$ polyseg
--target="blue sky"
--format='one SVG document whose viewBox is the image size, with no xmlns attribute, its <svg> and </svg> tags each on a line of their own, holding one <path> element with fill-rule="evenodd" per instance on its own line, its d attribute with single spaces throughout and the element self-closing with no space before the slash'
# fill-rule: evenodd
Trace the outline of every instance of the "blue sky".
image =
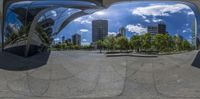
<svg viewBox="0 0 200 99">
<path fill-rule="evenodd" d="M 66 27 L 65 27 L 61 33 L 56 37 L 58 41 L 62 36 L 65 36 L 65 38 L 71 38 L 71 35 L 77 33 L 82 35 L 82 44 L 88 44 L 90 43 L 92 39 L 91 37 L 92 33 L 91 28 L 92 28 L 91 24 L 92 20 L 101 19 L 105 19 L 109 21 L 109 34 L 111 34 L 115 35 L 118 33 L 118 29 L 121 27 L 125 27 L 127 31 L 127 37 L 129 38 L 134 35 L 139 35 L 143 34 L 147 32 L 147 26 L 151 25 L 155 25 L 160 22 L 164 22 L 167 26 L 167 31 L 168 31 L 170 35 L 180 34 L 181 35 L 186 39 L 190 41 L 191 41 L 192 29 L 192 25 L 194 21 L 195 17 L 193 11 L 186 5 L 178 3 L 172 2 L 129 2 L 125 3 L 121 3 L 110 6 L 109 8 L 95 13 L 91 15 L 84 16 L 77 19 L 72 22 Z"/>
<path fill-rule="evenodd" d="M 171 36 L 177 34 L 181 35 L 186 39 L 190 41 L 192 40 L 192 25 L 194 21 L 195 17 L 193 11 L 186 5 L 174 2 L 126 2 L 124 3 L 118 3 L 113 5 L 106 9 L 104 9 L 95 13 L 78 18 L 74 20 L 62 30 L 59 34 L 54 37 L 57 42 L 61 41 L 62 36 L 65 36 L 65 39 L 71 38 L 72 35 L 76 33 L 80 34 L 82 39 L 82 44 L 90 44 L 92 40 L 92 23 L 91 25 L 92 20 L 103 19 L 108 20 L 109 24 L 109 35 L 115 35 L 117 34 L 120 27 L 125 27 L 127 32 L 127 38 L 129 38 L 133 36 L 134 35 L 141 35 L 145 33 L 147 33 L 147 26 L 151 25 L 155 25 L 160 22 L 164 22 L 167 26 L 167 30 Z M 54 19 L 57 20 L 55 25 L 54 28 L 54 32 L 58 30 L 58 28 L 63 20 L 67 18 L 74 13 L 81 11 L 77 9 L 65 8 L 58 8 L 60 9 L 50 11 L 47 13 L 45 15 Z M 7 18 L 7 24 L 12 24 L 10 25 L 16 24 L 17 18 L 16 20 L 16 16 L 12 13 L 8 11 Z"/>
</svg>

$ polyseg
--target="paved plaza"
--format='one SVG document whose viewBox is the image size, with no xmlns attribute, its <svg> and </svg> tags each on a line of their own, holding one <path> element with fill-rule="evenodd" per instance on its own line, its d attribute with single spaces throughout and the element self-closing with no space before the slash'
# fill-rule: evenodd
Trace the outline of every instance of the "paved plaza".
<svg viewBox="0 0 200 99">
<path fill-rule="evenodd" d="M 0 58 L 0 68 L 2 68 L 0 71 L 0 99 L 200 99 L 200 69 L 191 65 L 194 60 L 198 66 L 198 59 L 195 59 L 199 51 L 186 52 L 186 53 L 170 55 L 164 55 L 156 57 L 131 57 L 127 56 L 119 57 L 107 57 L 103 54 L 91 51 L 52 51 L 54 52 L 41 54 L 28 58 L 24 58 L 13 55 L 6 53 L 1 53 Z"/>
</svg>

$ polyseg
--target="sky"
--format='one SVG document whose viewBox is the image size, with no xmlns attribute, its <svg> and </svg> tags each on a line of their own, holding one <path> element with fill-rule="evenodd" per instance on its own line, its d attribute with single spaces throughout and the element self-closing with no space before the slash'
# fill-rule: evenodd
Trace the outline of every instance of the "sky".
<svg viewBox="0 0 200 99">
<path fill-rule="evenodd" d="M 61 40 L 61 36 L 65 36 L 66 40 L 67 38 L 71 38 L 72 35 L 76 33 L 80 34 L 82 38 L 82 45 L 91 43 L 92 39 L 91 37 L 92 35 L 92 23 L 91 25 L 92 20 L 103 19 L 104 19 L 108 20 L 109 24 L 109 35 L 116 35 L 118 32 L 120 27 L 125 27 L 127 32 L 127 38 L 131 38 L 134 35 L 141 35 L 147 33 L 147 26 L 151 25 L 155 25 L 160 22 L 164 22 L 167 26 L 167 30 L 171 36 L 172 35 L 178 34 L 182 36 L 189 41 L 191 41 L 192 37 L 192 26 L 195 19 L 194 13 L 191 8 L 186 5 L 174 2 L 128 2 L 126 3 L 121 3 L 115 4 L 106 9 L 97 12 L 93 14 L 84 16 L 76 19 L 73 21 L 67 26 L 57 35 L 56 40 Z"/>
<path fill-rule="evenodd" d="M 142 35 L 146 33 L 147 33 L 147 27 L 152 25 L 156 25 L 160 22 L 165 23 L 167 26 L 167 30 L 170 35 L 174 35 L 178 34 L 182 36 L 185 40 L 186 39 L 191 42 L 192 40 L 192 26 L 194 22 L 195 18 L 194 13 L 191 8 L 186 5 L 174 2 L 125 2 L 121 3 L 118 3 L 110 6 L 109 8 L 96 12 L 92 14 L 80 17 L 74 20 L 70 23 L 57 35 L 54 38 L 55 41 L 59 42 L 61 41 L 63 36 L 67 39 L 72 37 L 75 33 L 77 33 L 81 35 L 81 41 L 82 45 L 86 45 L 91 43 L 92 39 L 92 20 L 96 20 L 101 19 L 108 20 L 109 29 L 108 31 L 109 35 L 116 35 L 118 32 L 120 27 L 125 27 L 127 32 L 126 36 L 129 40 L 132 36 L 137 35 Z M 43 15 L 45 15 L 45 17 L 50 17 L 56 20 L 57 20 L 54 27 L 54 32 L 57 31 L 62 21 L 63 21 L 71 15 L 75 13 L 80 11 L 79 9 L 65 8 L 58 8 L 58 9 L 50 11 Z M 20 22 L 17 22 L 17 17 L 10 11 L 8 11 L 7 18 L 7 24 L 15 24 Z M 42 20 L 43 16 L 39 19 Z"/>
</svg>

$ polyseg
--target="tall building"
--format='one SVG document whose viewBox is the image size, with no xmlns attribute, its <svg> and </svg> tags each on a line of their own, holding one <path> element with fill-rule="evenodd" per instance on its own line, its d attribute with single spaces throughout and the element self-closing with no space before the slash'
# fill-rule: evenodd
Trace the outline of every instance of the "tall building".
<svg viewBox="0 0 200 99">
<path fill-rule="evenodd" d="M 80 46 L 81 44 L 81 35 L 77 34 L 74 34 L 72 37 L 72 41 L 73 45 L 77 45 Z"/>
<path fill-rule="evenodd" d="M 71 44 L 72 42 L 73 41 L 69 38 L 65 41 L 67 44 Z"/>
<path fill-rule="evenodd" d="M 156 35 L 158 32 L 158 27 L 156 26 L 148 26 L 148 30 L 147 28 L 148 32 L 149 33 L 153 35 Z"/>
<path fill-rule="evenodd" d="M 192 45 L 195 46 L 196 44 L 196 40 L 197 28 L 197 23 L 196 18 L 193 22 L 192 27 Z"/>
<path fill-rule="evenodd" d="M 125 27 L 121 27 L 119 30 L 119 34 L 123 35 L 121 36 L 126 36 L 126 28 Z"/>
<path fill-rule="evenodd" d="M 155 35 L 159 33 L 160 34 L 166 34 L 167 33 L 166 29 L 166 25 L 163 23 L 159 23 L 158 25 L 154 26 L 148 26 L 148 30 L 147 28 L 148 32 L 149 33 L 153 35 Z"/>
<path fill-rule="evenodd" d="M 166 30 L 166 25 L 163 23 L 159 23 L 158 26 L 158 33 L 162 34 L 166 34 L 167 33 Z"/>
<path fill-rule="evenodd" d="M 96 20 L 92 21 L 92 41 L 95 42 L 99 40 L 101 40 L 105 38 L 108 34 L 108 21 L 106 20 Z"/>
<path fill-rule="evenodd" d="M 62 36 L 62 43 L 65 43 L 65 36 Z"/>
</svg>

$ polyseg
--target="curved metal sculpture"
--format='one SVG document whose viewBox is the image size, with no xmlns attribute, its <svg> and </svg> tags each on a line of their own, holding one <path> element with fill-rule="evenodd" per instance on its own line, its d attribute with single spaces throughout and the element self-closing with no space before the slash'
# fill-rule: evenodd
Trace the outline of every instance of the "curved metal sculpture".
<svg viewBox="0 0 200 99">
<path fill-rule="evenodd" d="M 42 30 L 38 30 L 38 25 L 39 27 L 38 21 L 42 15 L 48 12 L 61 7 L 64 8 L 70 8 L 77 9 L 81 10 L 73 14 L 66 19 L 61 26 L 62 27 L 58 30 L 60 31 L 69 23 L 73 20 L 81 16 L 89 14 L 86 10 L 93 9 L 101 9 L 101 7 L 99 3 L 95 1 L 91 0 L 91 2 L 87 2 L 82 0 L 78 1 L 57 1 L 15 1 L 12 0 L 4 2 L 4 4 L 6 9 L 4 9 L 4 18 L 7 18 L 5 17 L 8 13 L 8 9 L 13 13 L 17 14 L 17 19 L 22 23 L 23 27 L 22 31 L 17 31 L 17 33 L 15 33 L 13 29 L 9 30 L 8 28 L 9 33 L 6 32 L 8 31 L 2 31 L 3 35 L 3 50 L 22 56 L 30 56 L 40 51 L 42 51 L 50 45 L 52 37 L 51 37 L 53 33 L 51 29 L 49 24 L 54 25 L 54 20 L 50 19 L 48 20 L 53 22 L 52 23 L 44 22 L 46 25 L 46 27 L 42 27 L 46 29 L 46 28 L 50 29 L 51 33 L 43 33 L 46 32 Z M 6 24 L 4 21 L 3 27 L 4 29 Z"/>
<path fill-rule="evenodd" d="M 54 22 L 50 19 L 47 20 L 51 23 L 45 23 L 48 24 L 45 30 L 38 29 L 38 21 L 41 16 L 45 13 L 54 9 L 56 9 L 60 7 L 66 8 L 70 8 L 79 9 L 80 11 L 73 14 L 64 20 L 58 30 L 55 34 L 59 33 L 59 32 L 73 20 L 81 16 L 93 13 L 93 12 L 88 13 L 87 10 L 91 10 L 95 11 L 99 10 L 103 8 L 106 8 L 115 3 L 121 2 L 132 1 L 162 1 L 160 0 L 55 0 L 57 1 L 49 0 L 0 0 L 0 4 L 3 5 L 0 12 L 2 23 L 2 44 L 3 50 L 9 51 L 22 56 L 28 56 L 32 55 L 37 52 L 45 50 L 45 48 L 47 48 L 49 43 L 48 40 L 50 41 L 51 39 L 52 30 L 51 28 L 47 28 L 49 25 L 54 25 Z M 197 30 L 195 34 L 196 36 L 196 48 L 199 48 L 200 46 L 199 42 L 200 38 L 200 16 L 199 18 L 200 12 L 200 1 L 198 0 L 161 0 L 164 1 L 174 1 L 178 2 L 183 3 L 191 7 L 195 13 L 196 17 L 197 24 Z M 8 30 L 5 26 L 5 22 L 6 16 L 8 12 L 8 9 L 17 15 L 18 20 L 26 27 L 21 29 L 20 33 L 16 34 L 17 33 L 6 33 L 5 28 L 9 31 L 16 31 L 8 27 Z M 37 32 L 39 31 L 46 32 L 46 34 Z M 49 34 L 46 31 L 51 32 Z M 21 3 L 21 6 L 17 6 L 20 5 Z M 38 6 L 33 6 L 36 5 Z"/>
</svg>

